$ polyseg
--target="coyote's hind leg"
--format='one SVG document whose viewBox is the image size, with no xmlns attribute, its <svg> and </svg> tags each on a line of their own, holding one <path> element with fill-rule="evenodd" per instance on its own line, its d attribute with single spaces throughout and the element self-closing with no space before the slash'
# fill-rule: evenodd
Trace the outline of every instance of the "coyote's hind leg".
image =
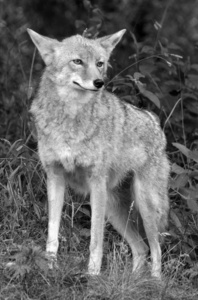
<svg viewBox="0 0 198 300">
<path fill-rule="evenodd" d="M 165 219 L 167 212 L 163 207 L 163 201 L 169 201 L 166 199 L 162 199 L 160 195 L 161 194 L 159 190 L 160 188 L 156 183 L 152 184 L 151 180 L 145 179 L 145 178 L 141 180 L 139 176 L 135 176 L 134 181 L 135 200 L 141 216 L 143 221 L 145 231 L 148 241 L 150 247 L 152 266 L 151 272 L 154 277 L 161 278 L 161 248 L 159 242 L 159 232 L 160 222 L 163 217 L 163 212 Z"/>
<path fill-rule="evenodd" d="M 107 219 L 120 234 L 125 238 L 129 245 L 132 251 L 133 257 L 133 271 L 139 270 L 145 263 L 146 257 L 148 252 L 148 248 L 142 238 L 138 233 L 133 223 L 133 221 L 130 217 L 130 194 L 128 199 L 122 199 L 113 191 L 109 191 L 107 207 L 106 213 Z"/>
</svg>

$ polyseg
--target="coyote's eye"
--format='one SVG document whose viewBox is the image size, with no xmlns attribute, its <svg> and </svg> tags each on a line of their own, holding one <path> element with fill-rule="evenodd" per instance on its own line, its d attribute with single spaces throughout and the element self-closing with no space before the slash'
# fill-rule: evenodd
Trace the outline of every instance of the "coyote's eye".
<svg viewBox="0 0 198 300">
<path fill-rule="evenodd" d="M 97 67 L 101 68 L 99 67 L 102 67 L 104 64 L 104 62 L 100 61 L 98 63 L 97 61 L 97 65 L 96 63 Z"/>
<path fill-rule="evenodd" d="M 74 59 L 73 62 L 78 65 L 82 65 L 83 63 L 81 59 Z"/>
</svg>

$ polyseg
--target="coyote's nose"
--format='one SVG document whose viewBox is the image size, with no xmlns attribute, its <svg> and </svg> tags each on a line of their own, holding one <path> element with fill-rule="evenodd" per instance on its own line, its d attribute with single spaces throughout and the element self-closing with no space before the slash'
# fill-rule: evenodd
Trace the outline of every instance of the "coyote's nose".
<svg viewBox="0 0 198 300">
<path fill-rule="evenodd" d="M 93 82 L 95 87 L 99 89 L 100 88 L 104 85 L 104 81 L 100 79 L 95 79 L 97 80 L 93 80 L 95 81 Z"/>
</svg>

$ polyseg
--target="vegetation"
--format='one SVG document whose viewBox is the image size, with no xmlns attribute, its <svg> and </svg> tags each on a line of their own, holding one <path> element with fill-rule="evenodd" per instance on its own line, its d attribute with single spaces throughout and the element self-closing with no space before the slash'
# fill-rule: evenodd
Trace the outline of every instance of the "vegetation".
<svg viewBox="0 0 198 300">
<path fill-rule="evenodd" d="M 187 1 L 133 0 L 92 1 L 86 0 L 82 1 L 50 0 L 44 2 L 40 0 L 0 0 L 0 38 L 1 42 L 0 53 L 1 60 L 0 83 L 1 88 L 0 105 L 0 265 L 0 299 L 124 299 L 197 299 L 198 295 L 198 130 L 198 65 L 197 52 L 198 2 L 194 0 Z M 148 267 L 139 274 L 131 274 L 131 254 L 128 246 L 108 224 L 105 231 L 104 256 L 102 275 L 94 278 L 89 278 L 86 273 L 90 232 L 88 199 L 83 200 L 73 195 L 71 191 L 67 192 L 60 230 L 60 244 L 58 258 L 58 268 L 49 270 L 44 252 L 47 230 L 47 210 L 45 180 L 45 175 L 40 164 L 36 150 L 36 142 L 28 113 L 31 101 L 35 94 L 37 85 L 44 65 L 34 48 L 26 32 L 27 26 L 45 35 L 60 38 L 79 32 L 92 37 L 111 33 L 126 27 L 128 31 L 112 58 L 108 81 L 106 85 L 108 89 L 134 105 L 154 111 L 159 117 L 168 140 L 167 150 L 172 166 L 169 191 L 171 208 L 169 230 L 164 234 L 163 263 L 163 279 L 160 283 L 150 277 Z"/>
</svg>

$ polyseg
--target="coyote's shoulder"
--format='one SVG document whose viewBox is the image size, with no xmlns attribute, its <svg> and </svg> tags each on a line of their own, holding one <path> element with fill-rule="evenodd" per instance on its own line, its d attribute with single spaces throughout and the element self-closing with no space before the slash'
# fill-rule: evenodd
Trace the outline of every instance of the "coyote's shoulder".
<svg viewBox="0 0 198 300">
<path fill-rule="evenodd" d="M 166 139 L 156 116 L 150 112 L 141 110 L 121 100 L 111 93 L 105 90 L 104 84 L 110 53 L 123 36 L 125 29 L 112 35 L 93 40 L 76 35 L 61 42 L 41 36 L 30 30 L 30 36 L 37 47 L 46 65 L 40 84 L 37 96 L 32 103 L 31 110 L 35 120 L 38 136 L 38 144 L 39 156 L 47 174 L 47 181 L 49 213 L 47 252 L 56 255 L 58 247 L 58 231 L 66 181 L 75 191 L 91 195 L 92 218 L 89 269 L 89 274 L 98 274 L 101 266 L 104 219 L 105 215 L 115 228 L 125 237 L 133 252 L 133 270 L 137 269 L 143 264 L 148 248 L 139 235 L 133 224 L 128 218 L 132 199 L 130 197 L 127 202 L 119 200 L 116 194 L 117 188 L 127 175 L 133 173 L 131 180 L 131 193 L 142 218 L 150 247 L 152 260 L 152 275 L 160 277 L 161 252 L 158 240 L 158 231 L 166 225 L 169 204 L 167 193 L 168 178 L 170 166 L 165 153 Z"/>
</svg>

